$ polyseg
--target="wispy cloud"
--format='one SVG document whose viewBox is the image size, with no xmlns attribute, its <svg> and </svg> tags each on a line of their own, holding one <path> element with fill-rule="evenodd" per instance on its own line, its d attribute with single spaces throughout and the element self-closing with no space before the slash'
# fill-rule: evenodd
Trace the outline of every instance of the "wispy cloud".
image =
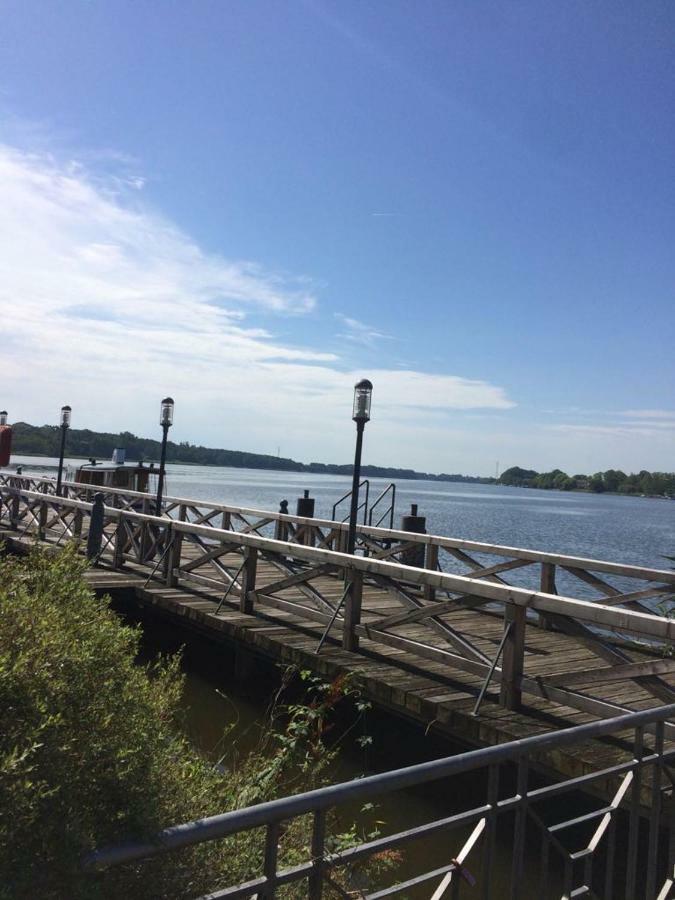
<svg viewBox="0 0 675 900">
<path fill-rule="evenodd" d="M 663 420 L 675 422 L 675 410 L 651 409 L 639 409 L 635 410 L 626 410 L 621 412 L 620 415 L 627 418 L 651 420 Z"/>
<path fill-rule="evenodd" d="M 413 446 L 420 410 L 507 409 L 513 405 L 502 388 L 479 380 L 391 368 L 353 372 L 343 359 L 319 346 L 307 346 L 302 320 L 311 314 L 316 322 L 317 297 L 311 279 L 275 274 L 257 262 L 232 260 L 206 252 L 180 228 L 143 202 L 143 175 L 107 177 L 84 164 L 0 146 L 0 306 L 3 324 L 3 350 L 0 362 L 3 403 L 17 420 L 50 421 L 64 401 L 74 406 L 74 424 L 147 433 L 155 419 L 156 399 L 169 392 L 177 399 L 176 437 L 241 448 L 268 448 L 284 435 L 285 451 L 301 458 L 344 458 L 350 449 L 351 429 L 341 429 L 337 440 L 333 433 L 335 421 L 348 421 L 353 382 L 367 373 L 375 383 L 375 399 L 380 417 L 380 460 L 396 460 L 395 437 Z M 338 314 L 344 336 L 363 347 L 390 336 L 353 318 Z M 444 434 L 437 432 L 439 453 Z"/>
<path fill-rule="evenodd" d="M 337 336 L 368 347 L 374 346 L 377 341 L 384 339 L 391 339 L 391 335 L 385 333 L 356 319 L 346 316 L 341 313 L 334 313 L 335 317 L 341 324 L 345 330 L 337 335 Z"/>
</svg>

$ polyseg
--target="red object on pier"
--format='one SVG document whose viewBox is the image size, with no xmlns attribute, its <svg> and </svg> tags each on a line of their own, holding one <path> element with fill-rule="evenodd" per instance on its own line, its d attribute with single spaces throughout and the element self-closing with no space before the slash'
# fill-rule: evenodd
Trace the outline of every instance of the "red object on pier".
<svg viewBox="0 0 675 900">
<path fill-rule="evenodd" d="M 0 428 L 0 467 L 8 465 L 10 461 L 12 432 L 11 426 L 3 425 Z"/>
</svg>

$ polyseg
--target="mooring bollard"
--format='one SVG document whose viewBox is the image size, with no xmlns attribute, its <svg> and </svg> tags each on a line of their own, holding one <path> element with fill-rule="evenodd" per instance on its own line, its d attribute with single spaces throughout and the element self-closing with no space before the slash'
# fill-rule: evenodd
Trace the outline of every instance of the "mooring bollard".
<svg viewBox="0 0 675 900">
<path fill-rule="evenodd" d="M 87 558 L 91 560 L 98 556 L 101 550 L 104 522 L 104 502 L 102 492 L 97 492 L 94 496 L 91 513 L 89 530 L 87 540 Z"/>
<path fill-rule="evenodd" d="M 297 499 L 296 510 L 296 515 L 305 518 L 314 518 L 315 500 L 309 496 L 309 490 L 304 490 L 304 496 Z M 313 545 L 313 530 L 311 526 L 303 526 L 300 528 L 301 534 L 298 542 L 308 545 Z"/>
<path fill-rule="evenodd" d="M 418 515 L 418 504 L 412 504 L 410 514 L 401 518 L 401 530 L 411 532 L 422 534 L 426 534 L 426 518 Z M 422 542 L 413 547 L 404 551 L 401 555 L 401 562 L 405 565 L 420 567 L 424 568 L 425 560 L 425 546 Z"/>
</svg>

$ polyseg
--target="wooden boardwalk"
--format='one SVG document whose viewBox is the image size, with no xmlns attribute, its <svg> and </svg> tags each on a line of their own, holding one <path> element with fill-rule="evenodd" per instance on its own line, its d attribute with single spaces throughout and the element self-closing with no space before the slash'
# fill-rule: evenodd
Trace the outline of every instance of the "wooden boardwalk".
<svg viewBox="0 0 675 900">
<path fill-rule="evenodd" d="M 155 519 L 118 502 L 117 507 L 105 505 L 100 554 L 86 576 L 93 589 L 102 593 L 129 592 L 141 604 L 187 628 L 282 664 L 312 669 L 328 678 L 347 673 L 368 697 L 383 708 L 473 746 L 486 746 L 536 735 L 632 710 L 647 709 L 675 699 L 675 661 L 667 655 L 673 648 L 673 622 L 634 607 L 644 596 L 667 595 L 675 583 L 675 574 L 621 567 L 620 578 L 641 577 L 638 589 L 615 588 L 603 580 L 605 596 L 628 599 L 613 606 L 508 587 L 499 573 L 518 566 L 512 562 L 473 566 L 474 579 L 407 567 L 390 560 L 395 546 L 404 554 L 414 536 L 363 528 L 363 546 L 371 545 L 371 557 L 350 557 L 327 547 L 310 546 L 301 520 L 265 513 L 234 531 L 232 508 L 200 504 L 190 523 L 185 500 L 178 518 Z M 0 515 L 0 536 L 12 550 L 23 551 L 39 536 L 48 545 L 86 537 L 93 504 L 83 499 L 40 498 L 39 492 L 0 486 L 5 515 Z M 542 769 L 553 776 L 573 777 L 597 771 L 631 757 L 631 746 L 615 739 L 561 749 L 537 760 Z M 271 524 L 278 533 L 281 520 L 285 542 L 260 535 Z M 587 579 L 601 579 L 568 558 L 568 568 L 586 572 Z M 332 617 L 335 621 L 319 653 L 317 647 Z M 675 747 L 675 727 L 666 729 L 668 745 Z M 216 510 L 218 514 L 218 528 L 203 521 Z M 477 714 L 474 707 L 487 681 L 488 685 Z M 601 790 L 612 793 L 611 779 Z M 288 540 L 292 527 L 298 542 Z"/>
</svg>

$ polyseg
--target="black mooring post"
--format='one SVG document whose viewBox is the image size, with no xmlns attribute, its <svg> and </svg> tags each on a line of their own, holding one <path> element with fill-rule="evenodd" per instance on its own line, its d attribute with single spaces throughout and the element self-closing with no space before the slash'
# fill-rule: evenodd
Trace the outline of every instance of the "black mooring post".
<svg viewBox="0 0 675 900">
<path fill-rule="evenodd" d="M 90 560 L 95 558 L 100 554 L 103 534 L 104 522 L 104 500 L 102 492 L 98 492 L 94 495 L 87 541 L 87 558 Z"/>
</svg>

